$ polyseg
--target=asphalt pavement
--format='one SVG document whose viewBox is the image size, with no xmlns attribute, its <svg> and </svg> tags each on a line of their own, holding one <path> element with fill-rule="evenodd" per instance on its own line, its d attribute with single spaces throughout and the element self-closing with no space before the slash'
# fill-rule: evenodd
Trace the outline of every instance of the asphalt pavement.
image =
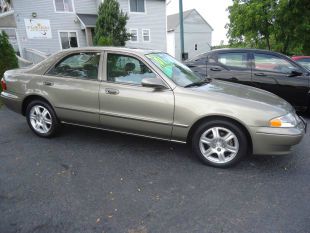
<svg viewBox="0 0 310 233">
<path fill-rule="evenodd" d="M 2 107 L 0 113 L 0 233 L 98 233 L 177 233 L 208 232 L 212 233 L 225 232 L 252 233 L 310 233 L 310 147 L 309 132 L 300 144 L 295 147 L 292 155 L 280 156 L 249 156 L 235 167 L 228 169 L 217 169 L 203 165 L 191 152 L 190 148 L 185 145 L 166 142 L 78 127 L 65 126 L 58 137 L 51 139 L 45 139 L 35 136 L 27 126 L 25 118 Z M 310 117 L 306 118 L 310 124 Z"/>
</svg>

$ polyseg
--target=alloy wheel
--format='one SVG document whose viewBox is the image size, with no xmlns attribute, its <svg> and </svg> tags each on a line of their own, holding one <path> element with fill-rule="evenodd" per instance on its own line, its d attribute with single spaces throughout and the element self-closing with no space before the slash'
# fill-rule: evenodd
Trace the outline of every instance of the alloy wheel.
<svg viewBox="0 0 310 233">
<path fill-rule="evenodd" d="M 31 125 L 35 131 L 39 132 L 37 133 L 45 134 L 49 132 L 52 126 L 52 118 L 50 112 L 43 106 L 39 105 L 35 105 L 31 108 L 30 113 L 30 121 Z"/>
<path fill-rule="evenodd" d="M 201 135 L 199 143 L 199 147 L 202 154 L 206 159 L 214 163 L 221 164 L 226 163 L 234 159 L 238 153 L 239 149 L 239 142 L 237 136 L 230 130 L 226 128 L 222 127 L 213 127 L 208 129 Z"/>
</svg>

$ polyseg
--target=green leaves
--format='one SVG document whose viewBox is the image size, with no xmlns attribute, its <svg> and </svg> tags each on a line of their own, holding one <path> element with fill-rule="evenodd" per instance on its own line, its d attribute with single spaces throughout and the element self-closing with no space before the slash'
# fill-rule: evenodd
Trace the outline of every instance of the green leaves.
<svg viewBox="0 0 310 233">
<path fill-rule="evenodd" d="M 120 8 L 118 1 L 114 0 L 105 0 L 99 7 L 98 16 L 96 24 L 94 42 L 95 45 L 116 46 L 124 46 L 127 40 L 129 40 L 130 36 L 126 29 L 126 25 L 128 18 L 129 20 L 127 13 L 124 13 Z"/>
<path fill-rule="evenodd" d="M 234 0 L 233 5 L 228 8 L 230 15 L 229 14 L 230 23 L 226 26 L 228 29 L 228 36 L 232 47 L 249 47 L 260 48 L 278 51 L 287 54 L 310 54 L 310 47 L 309 43 L 310 39 L 310 5 L 307 0 Z"/>
<path fill-rule="evenodd" d="M 9 42 L 7 34 L 5 32 L 1 32 L 0 35 L 0 79 L 1 79 L 5 71 L 10 69 L 17 68 L 18 66 L 18 61 L 13 48 Z M 0 88 L 1 90 L 1 86 Z"/>
</svg>

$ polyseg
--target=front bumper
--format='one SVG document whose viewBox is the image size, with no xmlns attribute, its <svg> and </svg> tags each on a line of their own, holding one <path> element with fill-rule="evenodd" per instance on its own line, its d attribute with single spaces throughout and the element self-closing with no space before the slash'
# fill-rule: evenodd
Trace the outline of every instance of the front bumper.
<svg viewBox="0 0 310 233">
<path fill-rule="evenodd" d="M 22 106 L 22 102 L 20 98 L 18 96 L 8 92 L 3 91 L 2 93 L 1 91 L 1 99 L 4 104 L 7 107 L 13 111 L 18 112 L 16 113 L 21 113 Z"/>
<path fill-rule="evenodd" d="M 305 121 L 301 118 L 302 119 L 296 128 L 283 128 L 261 127 L 250 127 L 250 133 L 252 138 L 253 148 L 253 154 L 264 155 L 281 155 L 290 154 L 292 147 L 300 142 L 305 134 L 307 129 L 307 125 Z"/>
</svg>

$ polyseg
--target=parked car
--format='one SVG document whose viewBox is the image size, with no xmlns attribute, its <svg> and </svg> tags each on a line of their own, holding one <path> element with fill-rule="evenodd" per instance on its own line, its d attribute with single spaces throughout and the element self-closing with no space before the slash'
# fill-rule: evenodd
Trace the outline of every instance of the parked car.
<svg viewBox="0 0 310 233">
<path fill-rule="evenodd" d="M 295 61 L 305 68 L 309 70 L 310 70 L 310 56 L 293 56 L 292 59 L 293 60 Z"/>
<path fill-rule="evenodd" d="M 275 95 L 255 88 L 245 88 L 241 85 L 219 81 L 208 82 L 194 74 L 189 68 L 165 53 L 156 51 L 106 47 L 94 47 L 65 50 L 53 55 L 42 62 L 30 68 L 12 70 L 5 72 L 2 82 L 3 91 L 1 95 L 6 106 L 11 109 L 25 116 L 29 126 L 34 133 L 41 137 L 49 137 L 54 136 L 61 124 L 70 124 L 141 136 L 191 144 L 193 150 L 204 163 L 218 167 L 226 167 L 236 163 L 244 156 L 252 152 L 256 154 L 288 154 L 292 146 L 300 142 L 305 133 L 305 123 L 295 112 L 292 106 L 287 102 Z"/>
<path fill-rule="evenodd" d="M 269 91 L 283 98 L 293 105 L 297 110 L 302 111 L 309 109 L 310 103 L 310 89 L 309 82 L 310 78 L 309 71 L 283 54 L 264 50 L 252 49 L 219 49 L 200 55 L 185 63 L 188 66 L 197 74 L 203 77 L 222 80 L 252 86 Z"/>
</svg>

